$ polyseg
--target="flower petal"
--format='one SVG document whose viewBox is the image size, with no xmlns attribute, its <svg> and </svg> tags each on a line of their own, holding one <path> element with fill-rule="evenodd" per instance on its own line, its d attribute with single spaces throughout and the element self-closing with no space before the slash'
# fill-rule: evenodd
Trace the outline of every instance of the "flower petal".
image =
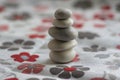
<svg viewBox="0 0 120 80">
<path fill-rule="evenodd" d="M 73 67 L 80 68 L 84 66 L 81 65 L 72 65 L 74 66 L 70 66 Z"/>
<path fill-rule="evenodd" d="M 33 47 L 28 46 L 24 46 L 21 48 L 26 49 L 33 49 Z"/>
<path fill-rule="evenodd" d="M 25 61 L 33 62 L 37 60 L 36 59 L 29 58 L 29 59 Z"/>
<path fill-rule="evenodd" d="M 31 55 L 32 58 L 38 58 L 40 56 L 36 55 Z"/>
<path fill-rule="evenodd" d="M 4 79 L 7 80 L 18 80 L 18 78 L 7 78 L 9 79 Z"/>
<path fill-rule="evenodd" d="M 24 70 L 23 69 L 22 73 L 30 74 L 32 72 L 32 68 L 28 68 Z"/>
<path fill-rule="evenodd" d="M 43 67 L 37 67 L 33 68 L 33 73 L 38 74 L 36 73 L 40 73 L 43 69 Z"/>
<path fill-rule="evenodd" d="M 32 64 L 26 63 L 20 65 L 16 68 L 19 70 L 21 70 L 29 66 L 30 65 Z"/>
<path fill-rule="evenodd" d="M 22 39 L 17 39 L 13 42 L 17 44 L 21 44 L 25 41 Z"/>
<path fill-rule="evenodd" d="M 74 78 L 79 78 L 84 76 L 84 72 L 82 71 L 74 71 L 73 70 L 72 75 Z"/>
<path fill-rule="evenodd" d="M 55 80 L 57 79 L 47 78 L 43 78 L 43 80 Z"/>
<path fill-rule="evenodd" d="M 67 79 L 71 78 L 70 72 L 65 71 L 61 73 L 58 77 L 60 78 Z"/>
<path fill-rule="evenodd" d="M 21 58 L 14 58 L 14 61 L 23 62 L 25 61 Z"/>
<path fill-rule="evenodd" d="M 106 51 L 106 48 L 104 47 L 102 47 L 98 50 L 102 51 Z"/>
<path fill-rule="evenodd" d="M 7 46 L 0 46 L 0 49 L 6 49 L 10 47 Z"/>
<path fill-rule="evenodd" d="M 83 50 L 85 51 L 89 51 L 87 52 L 91 51 L 91 49 L 87 47 L 84 47 Z"/>
<path fill-rule="evenodd" d="M 72 62 L 76 62 L 80 60 L 78 53 L 73 60 L 72 61 Z"/>
<path fill-rule="evenodd" d="M 21 57 L 17 54 L 15 54 L 10 56 L 13 58 L 17 58 Z"/>
<path fill-rule="evenodd" d="M 19 48 L 17 47 L 12 47 L 7 50 L 12 51 L 19 50 Z"/>
<path fill-rule="evenodd" d="M 13 58 L 14 58 L 15 61 L 24 62 L 22 61 L 27 61 L 26 58 L 27 56 L 28 60 L 30 56 L 28 52 L 21 52 L 20 54 L 16 54 L 11 56 Z"/>
<path fill-rule="evenodd" d="M 44 67 L 44 65 L 40 64 L 32 64 L 36 67 Z"/>
<path fill-rule="evenodd" d="M 84 39 L 86 35 L 84 32 L 78 32 L 78 36 L 80 39 Z"/>
<path fill-rule="evenodd" d="M 110 54 L 97 54 L 93 57 L 99 57 L 97 58 L 104 59 L 110 57 Z"/>
<path fill-rule="evenodd" d="M 22 55 L 27 56 L 29 57 L 31 55 L 27 52 L 22 52 L 21 51 L 20 56 L 24 56 Z"/>
<path fill-rule="evenodd" d="M 11 42 L 4 42 L 2 45 L 9 47 L 14 44 Z"/>
<path fill-rule="evenodd" d="M 30 57 L 27 61 L 31 61 L 32 62 L 36 61 L 36 58 L 40 57 L 37 55 L 33 55 L 31 56 Z"/>
<path fill-rule="evenodd" d="M 58 74 L 62 71 L 63 71 L 63 69 L 54 67 L 55 68 L 51 68 L 50 71 L 53 75 L 57 75 Z"/>
<path fill-rule="evenodd" d="M 33 41 L 26 41 L 26 43 L 25 41 L 23 45 L 27 46 L 31 46 L 35 45 L 35 42 Z"/>
</svg>

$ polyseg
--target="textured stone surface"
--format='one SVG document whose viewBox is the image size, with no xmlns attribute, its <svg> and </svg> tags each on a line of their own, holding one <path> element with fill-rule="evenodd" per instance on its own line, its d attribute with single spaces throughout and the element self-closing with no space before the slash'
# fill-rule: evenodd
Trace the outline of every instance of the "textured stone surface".
<svg viewBox="0 0 120 80">
<path fill-rule="evenodd" d="M 58 20 L 56 18 L 53 22 L 53 25 L 56 27 L 62 28 L 66 28 L 72 26 L 73 25 L 73 21 L 70 17 L 69 19 L 63 20 Z"/>
<path fill-rule="evenodd" d="M 71 17 L 72 14 L 71 10 L 67 9 L 58 9 L 57 11 L 56 9 L 55 15 L 56 19 L 69 19 L 67 18 Z"/>
<path fill-rule="evenodd" d="M 51 51 L 50 56 L 50 57 L 52 60 L 53 61 L 59 63 L 65 63 L 70 62 L 74 59 L 76 55 L 74 50 L 72 49 L 68 49 L 70 50 L 62 51 Z"/>
<path fill-rule="evenodd" d="M 62 28 L 51 27 L 49 30 L 49 34 L 54 38 L 58 40 L 67 41 L 68 41 L 72 40 L 76 38 L 78 33 L 76 33 L 78 32 L 73 29 L 75 28 L 70 27 L 72 28 L 66 28 L 62 29 Z"/>
<path fill-rule="evenodd" d="M 66 9 L 59 9 L 55 12 L 55 16 L 56 20 L 55 18 L 53 22 L 54 27 L 51 27 L 48 32 L 49 32 L 49 33 L 54 39 L 49 42 L 48 45 L 49 49 L 51 50 L 50 57 L 53 62 L 60 63 L 67 63 L 72 61 L 76 55 L 74 50 L 73 49 L 76 45 L 77 43 L 75 39 L 76 38 L 78 33 L 73 29 L 75 28 L 72 28 L 73 22 L 74 21 L 70 18 L 72 14 L 72 12 L 70 10 Z"/>
<path fill-rule="evenodd" d="M 49 49 L 51 49 L 53 51 L 62 51 L 73 48 L 74 47 L 77 45 L 77 41 L 76 40 L 66 41 L 68 42 L 64 41 L 61 41 L 53 39 L 54 40 L 51 40 L 48 44 Z"/>
</svg>

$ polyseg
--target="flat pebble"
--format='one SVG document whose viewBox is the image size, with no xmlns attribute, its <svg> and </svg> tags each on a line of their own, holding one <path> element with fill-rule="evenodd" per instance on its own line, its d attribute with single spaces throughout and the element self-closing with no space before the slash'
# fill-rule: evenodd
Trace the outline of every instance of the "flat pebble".
<svg viewBox="0 0 120 80">
<path fill-rule="evenodd" d="M 68 42 L 64 41 L 61 41 L 54 39 L 52 40 L 48 43 L 49 50 L 50 49 L 53 51 L 62 51 L 73 48 L 74 47 L 77 45 L 77 41 L 76 40 L 66 41 Z"/>
<path fill-rule="evenodd" d="M 70 17 L 69 19 L 63 20 L 58 20 L 56 18 L 53 22 L 53 25 L 59 28 L 65 28 L 69 27 L 73 25 L 73 21 Z"/>
<path fill-rule="evenodd" d="M 68 49 L 70 50 L 62 51 L 51 51 L 50 54 L 50 58 L 51 58 L 53 62 L 58 63 L 66 63 L 70 62 L 75 58 L 76 54 L 77 53 L 73 50 L 75 49 Z"/>
<path fill-rule="evenodd" d="M 55 14 L 54 14 L 57 20 L 58 19 L 69 19 L 67 18 L 71 17 L 72 13 L 71 10 L 67 9 L 60 9 L 56 10 Z"/>
<path fill-rule="evenodd" d="M 75 29 L 71 27 L 67 28 L 61 28 L 51 27 L 49 30 L 49 34 L 54 38 L 58 40 L 67 41 L 68 41 L 72 40 L 76 38 L 78 33 L 77 34 L 77 30 L 76 32 Z"/>
</svg>

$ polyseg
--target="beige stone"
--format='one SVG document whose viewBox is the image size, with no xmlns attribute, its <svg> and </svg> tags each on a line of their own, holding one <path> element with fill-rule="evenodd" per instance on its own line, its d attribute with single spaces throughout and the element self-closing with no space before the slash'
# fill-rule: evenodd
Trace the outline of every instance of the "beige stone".
<svg viewBox="0 0 120 80">
<path fill-rule="evenodd" d="M 53 25 L 56 27 L 61 28 L 65 28 L 69 27 L 73 25 L 73 21 L 70 17 L 69 19 L 63 20 L 58 20 L 56 18 L 53 22 Z"/>
<path fill-rule="evenodd" d="M 49 34 L 54 38 L 58 40 L 67 41 L 68 41 L 72 40 L 76 38 L 78 34 L 76 30 L 75 32 L 75 29 L 71 27 L 67 28 L 61 28 L 51 27 L 49 30 Z"/>
<path fill-rule="evenodd" d="M 49 49 L 51 49 L 53 51 L 62 51 L 73 48 L 77 45 L 77 41 L 76 40 L 66 41 L 68 42 L 64 41 L 61 41 L 53 39 L 54 40 L 51 40 L 48 44 Z"/>
<path fill-rule="evenodd" d="M 75 49 L 68 49 L 70 50 L 62 51 L 51 51 L 50 55 L 50 59 L 51 58 L 53 62 L 60 63 L 66 63 L 70 62 L 75 58 L 76 54 L 77 53 L 73 50 Z"/>
<path fill-rule="evenodd" d="M 72 13 L 71 10 L 67 9 L 61 9 L 63 8 L 56 10 L 55 14 L 54 14 L 57 20 L 58 19 L 69 19 L 67 18 L 71 17 Z"/>
</svg>

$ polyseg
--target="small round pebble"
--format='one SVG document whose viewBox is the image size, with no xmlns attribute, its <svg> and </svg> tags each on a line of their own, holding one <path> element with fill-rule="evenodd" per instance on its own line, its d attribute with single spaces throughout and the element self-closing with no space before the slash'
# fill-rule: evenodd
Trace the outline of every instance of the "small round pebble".
<svg viewBox="0 0 120 80">
<path fill-rule="evenodd" d="M 68 41 L 72 40 L 76 38 L 78 33 L 77 34 L 77 30 L 76 32 L 75 29 L 71 27 L 67 28 L 61 28 L 51 27 L 49 30 L 49 34 L 54 38 L 58 40 L 64 41 Z"/>
<path fill-rule="evenodd" d="M 52 40 L 48 43 L 49 50 L 50 49 L 53 51 L 62 51 L 70 49 L 76 46 L 77 45 L 77 41 L 76 40 L 66 41 L 68 42 L 64 41 L 61 41 L 54 39 Z"/>
<path fill-rule="evenodd" d="M 57 10 L 56 10 L 55 14 L 55 18 L 58 19 L 69 19 L 67 18 L 71 17 L 72 13 L 71 10 L 67 9 L 59 9 Z"/>
<path fill-rule="evenodd" d="M 74 22 L 73 21 L 70 17 L 69 19 L 63 20 L 58 20 L 56 18 L 53 22 L 53 25 L 59 28 L 66 28 L 72 26 Z"/>
<path fill-rule="evenodd" d="M 50 59 L 51 58 L 53 62 L 58 63 L 66 63 L 70 62 L 75 58 L 76 54 L 74 50 L 75 49 L 69 49 L 65 51 L 51 51 L 50 55 Z"/>
</svg>

